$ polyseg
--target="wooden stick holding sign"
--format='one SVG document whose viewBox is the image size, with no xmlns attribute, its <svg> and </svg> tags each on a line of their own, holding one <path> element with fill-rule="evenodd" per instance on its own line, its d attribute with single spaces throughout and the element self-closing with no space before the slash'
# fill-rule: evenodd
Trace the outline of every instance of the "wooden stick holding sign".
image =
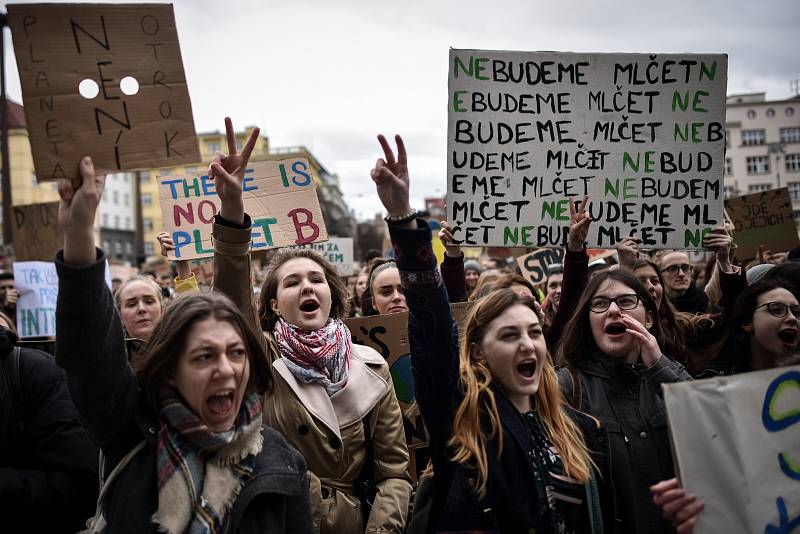
<svg viewBox="0 0 800 534">
<path fill-rule="evenodd" d="M 24 106 L 38 181 L 79 177 L 77 161 L 91 155 L 97 174 L 142 168 L 162 167 L 199 162 L 200 156 L 172 6 L 168 4 L 15 4 L 7 6 L 22 87 Z"/>
<path fill-rule="evenodd" d="M 245 211 L 252 217 L 252 235 L 251 250 L 257 250 L 295 245 L 302 245 L 327 240 L 327 234 L 308 161 L 299 158 L 290 160 L 250 162 L 245 170 L 243 184 L 243 195 Z M 170 259 L 194 259 L 214 255 L 211 239 L 213 217 L 219 212 L 221 205 L 214 183 L 205 172 L 190 170 L 180 174 L 166 174 L 159 177 L 159 190 L 163 227 L 172 236 L 176 249 L 170 253 Z"/>
</svg>

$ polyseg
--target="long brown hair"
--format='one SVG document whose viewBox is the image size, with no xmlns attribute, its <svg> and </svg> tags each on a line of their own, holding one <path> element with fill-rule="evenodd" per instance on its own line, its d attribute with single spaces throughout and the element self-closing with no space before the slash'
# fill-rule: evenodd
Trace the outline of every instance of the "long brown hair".
<svg viewBox="0 0 800 534">
<path fill-rule="evenodd" d="M 272 333 L 279 316 L 273 311 L 270 302 L 277 297 L 277 292 L 279 281 L 277 275 L 278 269 L 288 261 L 298 258 L 307 258 L 317 263 L 322 267 L 326 281 L 330 288 L 331 296 L 331 307 L 329 317 L 340 320 L 346 316 L 347 308 L 347 289 L 338 274 L 334 266 L 325 260 L 323 256 L 314 250 L 306 249 L 296 249 L 286 248 L 278 251 L 272 258 L 267 268 L 267 273 L 260 293 L 258 305 L 258 315 L 262 330 Z"/>
<path fill-rule="evenodd" d="M 463 398 L 457 410 L 453 425 L 453 434 L 449 442 L 455 451 L 453 461 L 475 468 L 477 472 L 475 490 L 481 499 L 485 496 L 488 477 L 488 459 L 486 447 L 487 440 L 497 439 L 499 456 L 503 450 L 503 433 L 495 395 L 492 385 L 492 374 L 485 359 L 476 355 L 475 346 L 481 343 L 491 322 L 511 307 L 517 305 L 524 305 L 536 313 L 532 300 L 521 296 L 512 290 L 506 288 L 496 290 L 479 300 L 468 314 L 460 341 L 460 386 Z M 590 479 L 590 459 L 581 431 L 567 414 L 555 371 L 549 356 L 544 363 L 540 384 L 535 397 L 537 410 L 549 438 L 558 451 L 563 461 L 566 475 L 585 483 Z M 488 418 L 489 430 L 487 434 L 482 427 L 483 414 Z"/>
<path fill-rule="evenodd" d="M 242 314 L 228 298 L 218 292 L 185 294 L 179 297 L 170 304 L 143 348 L 141 367 L 137 371 L 137 378 L 149 405 L 155 410 L 159 410 L 159 390 L 175 372 L 179 358 L 185 348 L 189 331 L 196 322 L 210 318 L 231 323 L 243 339 L 251 370 L 248 387 L 255 387 L 259 393 L 267 392 L 271 386 L 271 376 L 261 341 L 247 324 Z"/>
<path fill-rule="evenodd" d="M 576 307 L 576 311 L 566 325 L 562 334 L 556 360 L 558 364 L 572 364 L 588 358 L 593 350 L 597 347 L 591 328 L 589 317 L 590 312 L 589 308 L 591 299 L 606 281 L 614 281 L 624 284 L 637 294 L 646 312 L 650 313 L 652 318 L 652 325 L 648 330 L 657 340 L 659 347 L 664 348 L 664 338 L 655 301 L 652 296 L 632 273 L 622 270 L 600 272 L 591 277 Z"/>
<path fill-rule="evenodd" d="M 695 371 L 701 357 L 698 353 L 691 348 L 693 342 L 697 342 L 699 332 L 704 329 L 710 329 L 714 327 L 715 321 L 711 314 L 700 314 L 696 315 L 676 310 L 667 295 L 661 270 L 655 262 L 645 258 L 635 260 L 632 270 L 635 277 L 638 269 L 651 267 L 657 275 L 663 290 L 661 302 L 658 308 L 658 316 L 660 320 L 663 334 L 663 350 L 672 359 L 684 365 L 691 371 Z"/>
</svg>

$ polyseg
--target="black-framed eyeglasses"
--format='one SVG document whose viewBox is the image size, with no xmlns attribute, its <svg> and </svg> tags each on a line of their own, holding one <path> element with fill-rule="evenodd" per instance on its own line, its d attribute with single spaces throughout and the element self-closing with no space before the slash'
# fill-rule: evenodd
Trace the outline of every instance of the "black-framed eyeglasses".
<svg viewBox="0 0 800 534">
<path fill-rule="evenodd" d="M 671 265 L 662 269 L 662 271 L 671 274 L 669 275 L 674 275 L 680 270 L 685 274 L 689 274 L 693 272 L 694 268 L 691 264 L 683 264 L 677 265 Z"/>
<path fill-rule="evenodd" d="M 784 318 L 790 310 L 795 319 L 800 320 L 800 305 L 796 304 L 789 305 L 779 302 L 768 302 L 756 307 L 757 309 L 765 307 L 770 314 L 771 315 L 777 318 Z"/>
<path fill-rule="evenodd" d="M 620 310 L 631 310 L 636 308 L 639 304 L 640 298 L 637 294 L 624 294 L 613 298 L 605 297 L 593 297 L 590 301 L 590 311 L 597 313 L 602 313 L 608 310 L 612 302 L 615 303 Z"/>
</svg>

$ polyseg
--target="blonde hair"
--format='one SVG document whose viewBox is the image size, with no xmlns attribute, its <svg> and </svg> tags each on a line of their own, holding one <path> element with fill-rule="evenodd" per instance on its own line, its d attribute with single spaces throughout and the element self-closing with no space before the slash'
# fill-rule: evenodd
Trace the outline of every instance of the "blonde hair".
<svg viewBox="0 0 800 534">
<path fill-rule="evenodd" d="M 473 347 L 481 342 L 490 323 L 510 307 L 519 304 L 529 307 L 535 313 L 533 302 L 510 289 L 498 289 L 479 300 L 468 315 L 464 331 L 460 338 L 460 386 L 463 397 L 455 416 L 452 436 L 448 444 L 456 450 L 452 461 L 472 467 L 477 471 L 475 490 L 480 498 L 485 497 L 488 478 L 488 461 L 486 442 L 490 439 L 497 439 L 499 457 L 503 447 L 503 432 L 494 392 L 491 387 L 492 375 L 485 359 L 476 357 Z M 560 455 L 567 476 L 586 484 L 590 479 L 591 460 L 581 431 L 568 415 L 551 359 L 549 355 L 543 366 L 539 388 L 535 397 L 536 407 L 546 434 Z M 488 434 L 481 427 L 482 412 L 487 415 L 489 423 Z"/>
</svg>

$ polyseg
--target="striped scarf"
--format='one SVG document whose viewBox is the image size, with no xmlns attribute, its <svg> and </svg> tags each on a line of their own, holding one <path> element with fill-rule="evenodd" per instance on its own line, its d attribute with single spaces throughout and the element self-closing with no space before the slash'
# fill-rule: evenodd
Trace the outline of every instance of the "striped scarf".
<svg viewBox="0 0 800 534">
<path fill-rule="evenodd" d="M 214 433 L 183 402 L 174 388 L 165 385 L 161 392 L 160 426 L 157 445 L 157 474 L 159 493 L 159 507 L 152 520 L 160 526 L 159 531 L 173 533 L 208 534 L 219 532 L 239 492 L 252 473 L 263 443 L 262 432 L 262 404 L 258 394 L 252 390 L 243 400 L 233 430 L 229 433 Z"/>
<path fill-rule="evenodd" d="M 281 355 L 287 367 L 298 380 L 305 383 L 316 382 L 322 384 L 329 396 L 344 388 L 348 379 L 352 344 L 350 331 L 340 319 L 331 319 L 320 329 L 309 332 L 288 323 L 282 318 L 276 323 L 275 338 Z"/>
</svg>

